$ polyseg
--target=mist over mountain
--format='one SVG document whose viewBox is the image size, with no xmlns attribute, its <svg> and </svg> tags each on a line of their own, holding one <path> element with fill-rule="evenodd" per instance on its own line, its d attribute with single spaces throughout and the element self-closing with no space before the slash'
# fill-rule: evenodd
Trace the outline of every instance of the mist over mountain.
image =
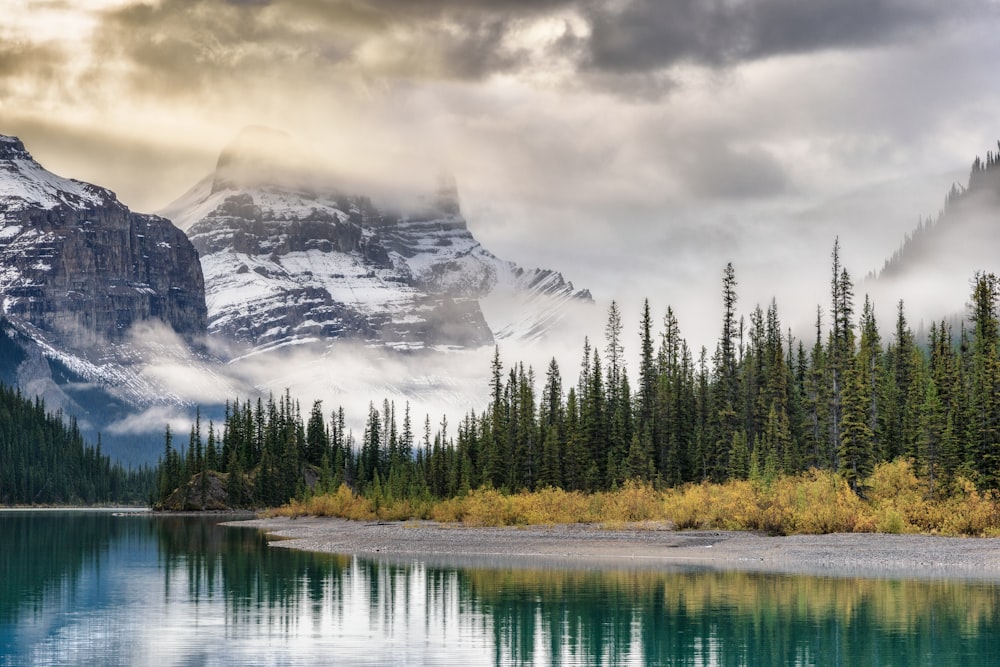
<svg viewBox="0 0 1000 667">
<path fill-rule="evenodd" d="M 454 178 L 440 174 L 435 192 L 410 202 L 406 209 L 379 204 L 366 194 L 351 194 L 322 181 L 322 171 L 310 171 L 306 156 L 286 134 L 264 128 L 247 128 L 221 153 L 215 170 L 162 212 L 185 230 L 199 252 L 205 274 L 209 335 L 236 345 L 235 355 L 345 338 L 397 349 L 472 348 L 493 344 L 495 336 L 541 336 L 564 307 L 591 301 L 589 291 L 576 289 L 557 272 L 525 269 L 495 257 L 474 238 L 462 213 Z M 487 322 L 478 301 L 495 293 L 521 298 L 518 320 Z"/>
<path fill-rule="evenodd" d="M 263 128 L 250 128 L 222 151 L 215 170 L 163 212 L 175 219 L 131 213 L 109 190 L 48 173 L 13 136 L 0 140 L 0 285 L 5 315 L 0 376 L 81 421 L 88 432 L 122 437 L 125 449 L 130 435 L 159 436 L 168 421 L 185 420 L 198 404 L 214 415 L 228 398 L 289 390 L 329 405 L 374 400 L 412 401 L 433 414 L 465 410 L 481 389 L 486 353 L 497 340 L 539 341 L 579 310 L 591 311 L 592 298 L 553 270 L 528 270 L 494 256 L 474 238 L 462 213 L 454 178 L 438 174 L 436 189 L 405 203 L 377 203 L 374 197 L 340 191 L 287 135 Z M 148 459 L 155 451 L 125 453 L 125 458 Z"/>
</svg>

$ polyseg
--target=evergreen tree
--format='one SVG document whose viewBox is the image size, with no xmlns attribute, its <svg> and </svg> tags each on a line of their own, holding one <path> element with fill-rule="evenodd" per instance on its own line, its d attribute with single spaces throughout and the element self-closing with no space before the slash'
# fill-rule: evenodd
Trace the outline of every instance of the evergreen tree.
<svg viewBox="0 0 1000 667">
<path fill-rule="evenodd" d="M 179 486 L 180 478 L 179 464 L 172 446 L 172 434 L 169 424 L 166 425 L 164 437 L 164 454 L 160 466 L 159 498 L 163 499 L 169 496 L 171 492 Z"/>
<path fill-rule="evenodd" d="M 972 439 L 970 452 L 981 481 L 989 488 L 1000 488 L 1000 408 L 997 397 L 1000 392 L 1000 356 L 997 351 L 1000 338 L 1000 325 L 997 318 L 997 301 L 998 279 L 993 273 L 977 273 L 974 278 L 972 300 L 972 322 L 974 326 L 972 344 L 972 365 L 970 378 L 972 419 Z"/>
<path fill-rule="evenodd" d="M 745 432 L 741 430 L 733 433 L 733 438 L 730 450 L 731 452 L 730 457 L 728 474 L 730 479 L 747 479 L 750 472 L 750 453 Z"/>
<path fill-rule="evenodd" d="M 317 400 L 313 403 L 306 431 L 305 462 L 312 465 L 319 465 L 324 455 L 328 454 L 330 448 L 321 400 Z"/>
<path fill-rule="evenodd" d="M 851 366 L 854 353 L 853 322 L 853 293 L 852 282 L 846 269 L 841 266 L 839 255 L 839 237 L 835 242 L 832 254 L 832 278 L 831 282 L 832 318 L 832 326 L 827 353 L 831 387 L 830 416 L 830 449 L 834 454 L 833 468 L 837 467 L 836 455 L 842 442 L 841 432 L 842 428 L 843 392 L 847 368 Z"/>
<path fill-rule="evenodd" d="M 733 435 L 739 427 L 740 418 L 737 409 L 738 380 L 734 341 L 737 331 L 735 316 L 736 295 L 735 291 L 736 281 L 734 268 L 730 262 L 726 267 L 723 278 L 723 303 L 724 311 L 722 333 L 714 359 L 714 375 L 710 391 L 709 430 L 703 458 L 708 478 L 714 481 L 721 481 L 728 467 L 728 458 Z"/>
<path fill-rule="evenodd" d="M 654 362 L 654 350 L 652 336 L 652 321 L 649 302 L 647 298 L 644 302 L 640 328 L 640 354 L 638 388 L 637 431 L 642 439 L 651 439 L 653 435 L 653 419 L 655 403 L 656 373 Z"/>
<path fill-rule="evenodd" d="M 871 435 L 871 450 L 867 456 L 874 461 L 879 460 L 882 449 L 878 436 L 880 432 L 882 387 L 884 383 L 881 342 L 872 303 L 866 294 L 860 322 L 860 338 L 856 362 L 856 367 L 863 388 L 868 426 L 868 431 Z"/>
<path fill-rule="evenodd" d="M 509 454 L 506 448 L 506 440 L 504 436 L 507 430 L 506 408 L 503 392 L 502 372 L 503 368 L 500 358 L 499 347 L 496 347 L 491 367 L 491 402 L 489 408 L 490 421 L 489 428 L 489 436 L 486 447 L 483 475 L 483 480 L 498 488 L 505 483 L 506 473 L 509 469 Z"/>
<path fill-rule="evenodd" d="M 861 368 L 862 364 L 856 360 L 845 369 L 843 393 L 843 408 L 838 456 L 840 471 L 853 490 L 858 491 L 862 482 L 870 473 L 873 467 L 872 450 L 872 442 L 873 436 L 867 416 L 867 401 L 864 374 Z"/>
<path fill-rule="evenodd" d="M 943 456 L 947 446 L 945 442 L 951 438 L 945 407 L 940 399 L 934 379 L 932 377 L 926 384 L 925 396 L 920 413 L 920 433 L 917 454 L 922 464 L 922 469 L 926 478 L 928 495 L 932 497 L 936 496 L 940 483 Z"/>
</svg>

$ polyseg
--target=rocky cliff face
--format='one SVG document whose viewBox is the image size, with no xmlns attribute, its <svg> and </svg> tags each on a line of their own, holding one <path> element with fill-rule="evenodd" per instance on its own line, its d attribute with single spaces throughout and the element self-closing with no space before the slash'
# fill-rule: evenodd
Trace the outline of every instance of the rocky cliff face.
<svg viewBox="0 0 1000 667">
<path fill-rule="evenodd" d="M 133 420 L 138 409 L 181 405 L 187 400 L 177 393 L 178 382 L 161 373 L 150 372 L 150 364 L 176 368 L 186 384 L 200 385 L 196 369 L 213 363 L 207 355 L 192 350 L 191 342 L 205 337 L 206 322 L 203 276 L 196 251 L 184 234 L 164 218 L 133 213 L 107 189 L 52 174 L 36 162 L 17 138 L 0 135 L 0 349 L 0 375 L 29 395 L 43 396 L 48 410 L 60 410 L 76 419 L 81 429 L 92 441 L 101 431 L 105 450 L 131 462 L 148 462 L 153 457 L 147 448 L 163 440 L 148 438 L 140 429 L 116 430 L 115 425 Z M 147 420 L 150 432 L 162 432 L 163 424 Z"/>
<path fill-rule="evenodd" d="M 158 319 L 189 339 L 203 334 L 207 325 L 203 277 L 197 254 L 185 235 L 164 218 L 133 213 L 107 189 L 49 174 L 33 159 L 18 139 L 0 135 L 0 291 L 6 316 L 40 331 L 52 345 L 74 348 L 120 342 L 134 323 Z"/>
<path fill-rule="evenodd" d="M 188 234 L 200 254 L 206 282 L 209 333 L 259 351 L 287 345 L 349 338 L 399 349 L 474 347 L 491 344 L 499 332 L 527 331 L 536 336 L 568 302 L 590 302 L 587 290 L 576 290 L 556 272 L 526 270 L 492 256 L 472 236 L 462 215 L 453 181 L 444 178 L 437 192 L 408 212 L 395 212 L 376 205 L 366 196 L 346 196 L 329 187 L 303 184 L 289 169 L 277 173 L 270 153 L 283 153 L 281 136 L 257 129 L 243 135 L 222 152 L 216 170 L 163 212 Z M 503 289 L 524 298 L 521 326 L 487 323 L 478 300 Z M 543 298 L 552 300 L 530 306 L 529 301 Z"/>
</svg>

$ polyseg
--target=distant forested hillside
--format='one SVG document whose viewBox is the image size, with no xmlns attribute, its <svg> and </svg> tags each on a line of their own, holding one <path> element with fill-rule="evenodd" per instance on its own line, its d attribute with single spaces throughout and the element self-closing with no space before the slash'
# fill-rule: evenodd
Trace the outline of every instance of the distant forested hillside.
<svg viewBox="0 0 1000 667">
<path fill-rule="evenodd" d="M 100 439 L 94 447 L 84 441 L 74 419 L 66 422 L 61 414 L 47 413 L 43 400 L 26 398 L 16 389 L 0 385 L 0 505 L 104 504 L 109 503 L 142 504 L 147 503 L 155 474 L 150 468 L 127 470 L 102 453 Z"/>
<path fill-rule="evenodd" d="M 1000 143 L 998 143 L 998 153 L 987 152 L 985 159 L 976 157 L 972 164 L 967 186 L 953 184 L 945 199 L 944 207 L 936 217 L 921 220 L 879 271 L 867 277 L 896 286 L 919 280 L 922 287 L 946 281 L 955 275 L 968 275 L 977 270 L 1000 271 L 1000 229 L 996 224 L 1000 210 Z"/>
</svg>

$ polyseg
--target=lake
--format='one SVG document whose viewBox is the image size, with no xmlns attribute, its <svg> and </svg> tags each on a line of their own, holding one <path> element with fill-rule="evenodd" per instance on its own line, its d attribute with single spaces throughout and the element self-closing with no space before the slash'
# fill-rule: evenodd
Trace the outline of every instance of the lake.
<svg viewBox="0 0 1000 667">
<path fill-rule="evenodd" d="M 110 511 L 31 511 L 0 511 L 0 665 L 523 665 L 991 665 L 1000 657 L 1000 585 L 983 581 L 829 578 L 685 569 L 542 569 L 441 566 L 417 560 L 378 560 L 269 548 L 260 532 L 216 525 L 232 517 L 116 516 Z"/>
</svg>

